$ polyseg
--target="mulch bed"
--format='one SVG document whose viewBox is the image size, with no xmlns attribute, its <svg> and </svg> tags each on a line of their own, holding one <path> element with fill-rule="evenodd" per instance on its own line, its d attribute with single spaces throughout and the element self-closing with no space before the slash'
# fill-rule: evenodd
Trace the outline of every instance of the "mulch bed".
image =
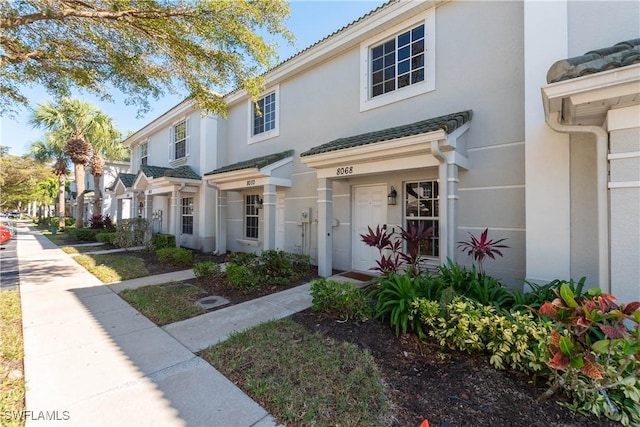
<svg viewBox="0 0 640 427">
<path fill-rule="evenodd" d="M 308 310 L 291 315 L 291 319 L 303 325 L 308 329 L 334 339 L 352 342 L 373 355 L 382 373 L 392 405 L 395 426 L 418 426 L 426 418 L 431 426 L 589 426 L 620 426 L 612 421 L 587 418 L 562 407 L 554 402 L 560 397 L 556 396 L 540 404 L 537 399 L 546 389 L 543 384 L 536 386 L 530 383 L 530 379 L 522 373 L 496 370 L 488 362 L 488 356 L 481 354 L 470 354 L 441 348 L 437 343 L 422 342 L 414 335 L 407 335 L 397 338 L 387 324 L 377 320 L 344 322 Z"/>
</svg>

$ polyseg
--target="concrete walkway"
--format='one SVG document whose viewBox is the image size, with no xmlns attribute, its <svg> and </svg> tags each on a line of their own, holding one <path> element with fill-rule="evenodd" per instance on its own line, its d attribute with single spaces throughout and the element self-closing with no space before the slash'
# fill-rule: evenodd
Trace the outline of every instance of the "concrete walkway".
<svg viewBox="0 0 640 427">
<path fill-rule="evenodd" d="M 277 424 L 268 413 L 216 370 L 189 350 L 220 339 L 215 317 L 206 315 L 199 326 L 197 321 L 161 330 L 120 298 L 114 290 L 118 285 L 106 286 L 85 270 L 38 232 L 22 227 L 18 236 L 18 252 L 25 349 L 26 409 L 32 414 L 26 425 L 105 426 L 272 426 Z M 276 318 L 291 313 L 291 309 L 277 306 L 270 313 Z M 226 312 L 231 317 L 217 320 L 226 324 L 230 318 L 243 317 Z M 249 327 L 251 322 L 238 322 L 238 326 Z M 189 348 L 182 344 L 179 340 L 187 341 Z M 216 331 L 210 335 L 203 330 Z"/>
</svg>

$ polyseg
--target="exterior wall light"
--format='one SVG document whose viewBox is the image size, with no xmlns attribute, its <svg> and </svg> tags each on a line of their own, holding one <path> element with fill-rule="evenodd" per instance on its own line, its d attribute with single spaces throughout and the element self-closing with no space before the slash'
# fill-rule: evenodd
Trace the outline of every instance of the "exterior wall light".
<svg viewBox="0 0 640 427">
<path fill-rule="evenodd" d="M 396 205 L 397 201 L 397 192 L 393 186 L 391 186 L 391 190 L 389 194 L 388 195 L 388 205 Z"/>
</svg>

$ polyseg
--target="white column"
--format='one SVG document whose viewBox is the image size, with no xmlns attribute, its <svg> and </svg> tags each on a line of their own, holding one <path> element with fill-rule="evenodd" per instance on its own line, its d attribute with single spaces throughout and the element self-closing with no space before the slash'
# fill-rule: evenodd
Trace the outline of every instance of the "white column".
<svg viewBox="0 0 640 427">
<path fill-rule="evenodd" d="M 544 282 L 558 278 L 568 279 L 570 275 L 570 168 L 569 136 L 554 131 L 546 124 L 541 97 L 541 87 L 546 85 L 546 73 L 555 61 L 568 57 L 568 5 L 566 0 L 550 1 L 524 1 L 524 18 L 525 102 L 525 155 L 526 211 L 526 279 L 535 282 Z"/>
<path fill-rule="evenodd" d="M 330 277 L 332 274 L 332 244 L 333 240 L 332 229 L 333 217 L 332 194 L 332 180 L 325 178 L 320 178 L 318 181 L 318 198 L 317 202 L 318 208 L 318 274 L 322 277 Z"/>
<path fill-rule="evenodd" d="M 174 236 L 175 234 L 176 246 L 179 246 L 179 235 L 180 217 L 179 213 L 180 203 L 179 204 L 180 190 L 173 190 L 171 194 L 170 206 L 169 213 L 169 230 L 173 230 Z"/>
<path fill-rule="evenodd" d="M 275 249 L 276 221 L 276 186 L 272 184 L 266 184 L 263 188 L 263 250 L 271 250 Z"/>
<path fill-rule="evenodd" d="M 218 190 L 218 219 L 217 217 L 218 226 L 216 231 L 217 235 L 217 245 L 216 249 L 220 255 L 226 254 L 227 250 L 227 215 L 228 217 L 227 208 L 227 191 Z"/>
</svg>

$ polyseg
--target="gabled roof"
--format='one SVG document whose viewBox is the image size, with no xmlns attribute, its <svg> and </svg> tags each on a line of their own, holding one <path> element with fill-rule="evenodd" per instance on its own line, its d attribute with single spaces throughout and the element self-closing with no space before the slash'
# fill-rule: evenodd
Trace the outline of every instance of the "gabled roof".
<svg viewBox="0 0 640 427">
<path fill-rule="evenodd" d="M 130 188 L 133 184 L 135 180 L 136 176 L 135 174 L 123 173 L 119 173 L 113 183 L 110 187 L 106 188 L 107 191 L 113 191 L 115 188 L 119 180 L 122 183 L 125 188 Z"/>
<path fill-rule="evenodd" d="M 324 153 L 354 147 L 411 136 L 435 131 L 442 129 L 449 134 L 472 119 L 472 111 L 468 110 L 461 112 L 438 117 L 409 124 L 366 133 L 348 137 L 337 139 L 311 149 L 300 154 L 301 157 Z"/>
<path fill-rule="evenodd" d="M 590 51 L 581 56 L 560 60 L 554 63 L 549 70 L 547 74 L 547 83 L 552 83 L 597 73 L 611 69 L 618 68 L 638 63 L 640 63 L 640 38 L 617 43 L 613 46 Z"/>
<path fill-rule="evenodd" d="M 188 166 L 181 166 L 175 169 L 166 167 L 162 167 L 146 165 L 141 165 L 140 172 L 144 173 L 146 177 L 151 178 L 167 177 L 176 178 L 199 180 L 202 178 L 197 174 Z"/>
<path fill-rule="evenodd" d="M 204 175 L 211 175 L 246 169 L 261 169 L 269 165 L 289 157 L 293 156 L 294 150 L 287 150 L 287 151 L 254 158 L 252 159 L 239 162 L 216 169 L 208 173 Z"/>
</svg>

